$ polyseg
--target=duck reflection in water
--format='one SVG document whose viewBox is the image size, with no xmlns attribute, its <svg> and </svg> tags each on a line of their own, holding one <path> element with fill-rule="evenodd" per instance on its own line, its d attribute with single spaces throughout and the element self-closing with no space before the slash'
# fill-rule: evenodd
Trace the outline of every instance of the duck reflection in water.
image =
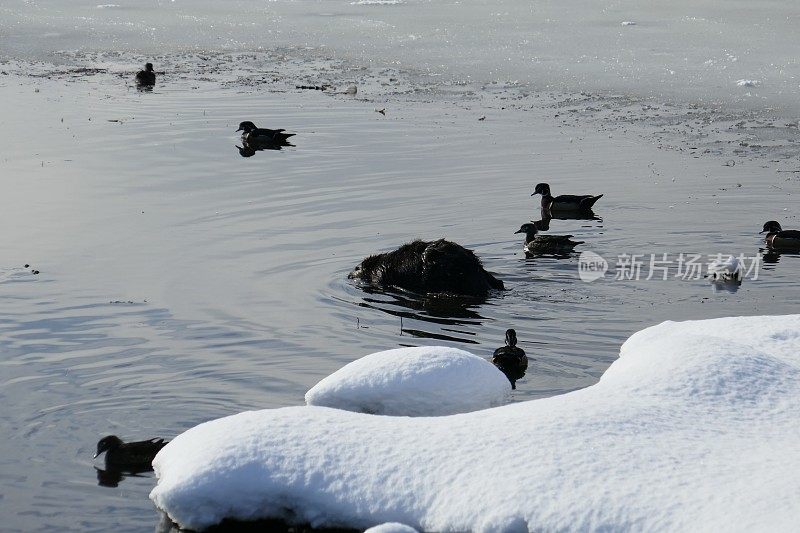
<svg viewBox="0 0 800 533">
<path fill-rule="evenodd" d="M 602 222 L 602 218 L 595 214 L 593 210 L 589 209 L 585 211 L 555 211 L 545 208 L 541 208 L 540 213 L 540 217 L 542 221 L 546 220 L 548 222 L 553 219 L 560 220 L 594 220 Z M 547 231 L 544 228 L 543 231 Z"/>
<path fill-rule="evenodd" d="M 147 477 L 142 475 L 152 471 L 152 467 L 138 472 L 128 471 L 111 468 L 102 469 L 95 466 L 96 473 L 97 477 L 98 485 L 103 487 L 116 488 L 123 479 L 130 477 Z"/>
<path fill-rule="evenodd" d="M 287 141 L 277 142 L 252 142 L 242 141 L 242 146 L 235 145 L 240 156 L 245 158 L 254 156 L 258 151 L 271 150 L 280 150 L 286 147 L 294 147 L 295 145 Z"/>
</svg>

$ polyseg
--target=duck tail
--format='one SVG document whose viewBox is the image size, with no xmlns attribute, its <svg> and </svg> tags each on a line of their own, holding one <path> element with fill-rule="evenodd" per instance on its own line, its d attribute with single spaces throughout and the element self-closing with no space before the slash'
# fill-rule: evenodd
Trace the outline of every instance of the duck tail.
<svg viewBox="0 0 800 533">
<path fill-rule="evenodd" d="M 599 195 L 587 198 L 581 203 L 581 207 L 585 209 L 591 209 L 594 204 L 601 198 L 603 197 L 603 193 Z"/>
</svg>

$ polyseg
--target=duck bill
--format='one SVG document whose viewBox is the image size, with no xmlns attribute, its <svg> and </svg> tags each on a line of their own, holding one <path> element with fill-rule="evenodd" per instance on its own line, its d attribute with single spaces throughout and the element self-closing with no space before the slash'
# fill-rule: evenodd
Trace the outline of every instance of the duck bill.
<svg viewBox="0 0 800 533">
<path fill-rule="evenodd" d="M 243 128 L 239 127 L 241 128 L 239 128 L 236 130 L 235 130 L 236 132 L 243 131 Z"/>
<path fill-rule="evenodd" d="M 530 195 L 533 196 L 541 193 L 537 192 L 535 192 Z"/>
<path fill-rule="evenodd" d="M 93 455 L 93 459 L 95 459 L 103 452 L 100 452 L 96 453 Z"/>
<path fill-rule="evenodd" d="M 523 230 L 518 230 L 513 233 L 517 234 L 524 233 Z"/>
</svg>

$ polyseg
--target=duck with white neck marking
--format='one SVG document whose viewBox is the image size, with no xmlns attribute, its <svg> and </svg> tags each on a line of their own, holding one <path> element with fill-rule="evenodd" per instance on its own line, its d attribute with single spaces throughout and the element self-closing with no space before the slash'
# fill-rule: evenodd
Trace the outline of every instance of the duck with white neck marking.
<svg viewBox="0 0 800 533">
<path fill-rule="evenodd" d="M 561 195 L 556 197 L 552 196 L 549 184 L 545 183 L 538 183 L 535 189 L 531 196 L 538 194 L 542 195 L 541 205 L 542 209 L 557 212 L 561 211 L 568 212 L 588 212 L 592 210 L 592 206 L 604 195 Z"/>
<path fill-rule="evenodd" d="M 242 141 L 247 144 L 253 147 L 261 145 L 280 145 L 288 142 L 288 138 L 294 136 L 294 133 L 285 133 L 285 129 L 274 129 L 260 128 L 256 127 L 254 123 L 250 121 L 244 121 L 239 124 L 237 132 L 242 131 Z"/>
<path fill-rule="evenodd" d="M 800 252 L 800 230 L 783 230 L 780 224 L 776 221 L 769 221 L 764 224 L 761 233 L 766 233 L 765 242 L 771 250 L 781 251 Z"/>
<path fill-rule="evenodd" d="M 572 235 L 538 235 L 540 228 L 536 222 L 523 224 L 515 233 L 523 233 L 526 235 L 523 249 L 528 254 L 532 254 L 551 253 L 555 254 L 572 252 L 575 246 L 584 242 L 582 241 L 572 241 Z"/>
</svg>

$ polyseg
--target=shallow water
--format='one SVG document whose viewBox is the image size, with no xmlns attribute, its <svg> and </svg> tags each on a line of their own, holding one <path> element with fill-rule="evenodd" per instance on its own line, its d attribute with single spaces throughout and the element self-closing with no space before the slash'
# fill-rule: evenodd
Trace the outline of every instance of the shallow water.
<svg viewBox="0 0 800 533">
<path fill-rule="evenodd" d="M 676 280 L 674 262 L 668 280 L 613 280 L 619 254 L 666 254 L 674 261 L 680 253 L 761 256 L 758 232 L 769 218 L 797 228 L 798 174 L 776 172 L 774 163 L 752 150 L 738 154 L 732 167 L 726 156 L 660 148 L 646 139 L 657 130 L 653 122 L 623 126 L 588 111 L 587 121 L 559 117 L 557 98 L 509 100 L 507 91 L 466 97 L 428 94 L 421 98 L 368 100 L 264 85 L 172 78 L 151 93 L 139 93 L 112 74 L 100 74 L 72 80 L 10 76 L 0 77 L 0 170 L 4 201 L 0 239 L 0 401 L 10 406 L 0 414 L 3 433 L 13 437 L 0 442 L 0 505 L 6 531 L 44 528 L 136 531 L 156 525 L 160 519 L 146 496 L 155 481 L 151 475 L 124 479 L 117 489 L 99 487 L 91 458 L 97 439 L 110 432 L 131 439 L 174 435 L 202 421 L 244 410 L 302 404 L 304 392 L 320 379 L 362 354 L 403 345 L 450 344 L 487 357 L 502 341 L 505 328 L 514 327 L 532 362 L 514 397 L 518 401 L 559 394 L 595 383 L 617 355 L 620 343 L 633 332 L 660 321 L 735 315 L 797 312 L 800 257 L 787 253 L 760 268 L 758 279 L 746 279 L 737 292 L 715 291 L 706 280 Z M 463 310 L 424 308 L 411 296 L 369 293 L 347 281 L 347 272 L 367 254 L 391 249 L 415 237 L 451 239 L 475 250 L 509 289 Z M 612 264 L 606 279 L 586 284 L 578 279 L 577 257 L 525 259 L 516 229 L 539 214 L 533 186 L 547 180 L 556 193 L 605 193 L 594 209 L 600 220 L 552 220 L 550 234 L 572 234 Z M 235 128 L 243 119 L 296 132 L 293 148 L 239 157 Z"/>
</svg>

